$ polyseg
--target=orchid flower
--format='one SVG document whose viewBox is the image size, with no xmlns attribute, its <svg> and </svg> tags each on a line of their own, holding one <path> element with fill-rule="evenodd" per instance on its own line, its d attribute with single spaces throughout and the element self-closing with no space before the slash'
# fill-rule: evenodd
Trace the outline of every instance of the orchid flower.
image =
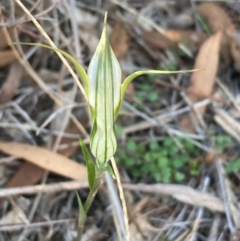
<svg viewBox="0 0 240 241">
<path fill-rule="evenodd" d="M 89 107 L 92 125 L 92 129 L 90 137 L 90 148 L 92 153 L 96 159 L 96 163 L 101 166 L 104 166 L 117 150 L 117 144 L 114 129 L 114 123 L 119 113 L 126 90 L 131 81 L 137 77 L 144 74 L 165 74 L 180 73 L 193 72 L 198 70 L 167 71 L 161 70 L 144 70 L 135 72 L 128 76 L 121 84 L 121 68 L 111 47 L 109 42 L 107 30 L 107 14 L 105 12 L 104 25 L 101 37 L 95 52 L 90 62 L 87 74 L 81 64 L 73 57 L 69 54 L 59 49 L 47 45 L 34 43 L 34 44 L 29 43 L 26 45 L 35 45 L 47 48 L 61 53 L 74 64 L 83 82 L 86 96 Z M 27 43 L 19 43 L 23 45 Z"/>
</svg>

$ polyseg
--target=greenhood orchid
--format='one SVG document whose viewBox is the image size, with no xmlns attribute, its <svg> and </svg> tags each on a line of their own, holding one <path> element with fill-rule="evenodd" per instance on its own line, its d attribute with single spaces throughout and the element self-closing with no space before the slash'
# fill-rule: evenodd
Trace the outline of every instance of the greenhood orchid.
<svg viewBox="0 0 240 241">
<path fill-rule="evenodd" d="M 100 41 L 90 63 L 87 74 L 78 61 L 69 54 L 59 49 L 57 49 L 47 45 L 34 43 L 32 44 L 20 43 L 20 44 L 40 46 L 59 52 L 72 62 L 76 68 L 83 82 L 86 96 L 89 107 L 92 125 L 92 129 L 90 137 L 90 148 L 92 153 L 96 159 L 96 163 L 101 166 L 105 165 L 109 159 L 113 156 L 116 151 L 117 145 L 114 129 L 114 123 L 119 113 L 127 87 L 135 77 L 145 74 L 165 74 L 180 73 L 193 72 L 198 70 L 167 71 L 157 70 L 148 70 L 138 71 L 130 75 L 121 84 L 121 69 L 109 42 L 107 30 L 107 12 L 104 19 L 104 25 Z"/>
</svg>

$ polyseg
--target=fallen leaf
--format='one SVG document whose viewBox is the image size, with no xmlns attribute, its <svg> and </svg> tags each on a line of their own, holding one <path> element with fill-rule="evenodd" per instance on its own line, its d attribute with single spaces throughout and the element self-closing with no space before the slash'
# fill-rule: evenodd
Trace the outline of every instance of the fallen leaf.
<svg viewBox="0 0 240 241">
<path fill-rule="evenodd" d="M 146 43 L 154 49 L 167 49 L 175 47 L 178 43 L 183 42 L 188 43 L 186 44 L 190 45 L 191 49 L 195 50 L 199 48 L 199 47 L 203 42 L 206 38 L 206 35 L 203 33 L 194 31 L 186 30 L 181 30 L 169 29 L 168 31 L 167 29 L 165 35 L 162 34 L 156 31 L 144 31 L 142 32 L 142 36 Z"/>
<path fill-rule="evenodd" d="M 24 162 L 21 166 L 13 176 L 7 183 L 6 186 L 7 188 L 14 187 L 20 187 L 33 185 L 39 182 L 42 178 L 45 172 L 45 170 L 41 168 L 40 167 L 28 162 Z M 80 146 L 72 146 L 71 144 L 73 140 L 73 139 L 65 137 L 62 137 L 60 145 L 65 144 L 69 144 L 69 147 L 62 150 L 59 150 L 58 153 L 65 156 L 65 157 L 69 157 L 73 155 L 79 147 Z M 79 133 L 79 129 L 77 128 L 75 124 L 72 123 L 68 129 L 67 128 L 66 132 L 71 133 Z M 0 209 L 1 209 L 3 201 L 4 200 L 0 200 Z M 53 143 L 55 143 L 56 137 L 53 138 Z"/>
<path fill-rule="evenodd" d="M 12 155 L 23 159 L 44 169 L 57 174 L 73 179 L 78 180 L 87 180 L 87 174 L 86 167 L 62 155 L 53 152 L 44 148 L 24 144 L 8 142 L 0 142 L 0 150 L 6 154 Z"/>
<path fill-rule="evenodd" d="M 116 23 L 111 34 L 110 43 L 114 53 L 115 53 L 116 57 L 118 60 L 119 61 L 124 58 L 129 48 L 130 40 L 131 37 L 130 36 L 127 31 L 121 24 L 117 23 Z M 131 91 L 134 91 L 134 87 L 132 83 L 130 83 L 129 87 L 127 90 L 127 94 L 131 96 Z M 123 82 L 126 77 L 126 72 L 125 74 L 122 70 L 122 80 Z"/>
<path fill-rule="evenodd" d="M 8 182 L 6 186 L 7 187 L 18 187 L 36 184 L 38 182 L 39 182 L 44 174 L 45 170 L 29 162 L 25 162 L 27 163 L 23 163 L 22 165 L 14 175 Z"/>
<path fill-rule="evenodd" d="M 219 4 L 211 3 L 201 3 L 197 8 L 198 13 L 203 17 L 208 24 L 212 31 L 213 32 L 215 33 L 219 31 L 223 31 L 228 30 L 234 28 L 233 22 L 232 21 L 230 17 L 223 8 L 218 5 Z"/>
<path fill-rule="evenodd" d="M 5 49 L 3 48 L 8 47 L 8 41 L 6 39 L 3 31 L 0 31 L 0 49 Z M 11 39 L 14 41 L 15 40 L 14 35 L 14 27 L 7 29 Z"/>
<path fill-rule="evenodd" d="M 23 74 L 22 69 L 19 63 L 17 61 L 10 66 L 10 69 L 7 77 L 1 89 L 0 90 L 0 103 L 5 103 L 11 100 L 14 96 L 20 84 L 22 75 Z"/>
<path fill-rule="evenodd" d="M 211 3 L 201 3 L 197 8 L 198 13 L 201 15 L 208 25 L 213 33 L 220 31 L 224 32 L 221 42 L 221 55 L 224 63 L 227 67 L 232 61 L 233 58 L 234 62 L 238 61 L 238 64 L 235 63 L 235 65 L 240 66 L 240 60 L 239 56 L 237 61 L 236 59 L 235 61 L 234 54 L 236 52 L 232 51 L 232 42 L 236 42 L 231 37 L 235 32 L 236 31 L 235 27 L 231 18 L 225 10 L 225 9 L 218 5 L 219 4 Z"/>
<path fill-rule="evenodd" d="M 22 186 L 33 185 L 39 182 L 43 176 L 45 171 L 45 170 L 31 163 L 27 162 L 28 163 L 23 163 L 22 165 L 8 182 L 6 186 L 7 187 L 18 187 Z M 70 145 L 69 148 L 63 149 L 64 150 L 59 150 L 58 153 L 65 156 L 65 157 L 69 157 L 80 147 L 76 146 L 72 146 Z M 74 125 L 72 125 L 67 131 L 67 132 L 72 133 L 78 133 L 79 129 Z M 72 139 L 70 138 L 63 137 L 60 144 L 70 144 L 72 141 Z M 0 203 L 0 208 L 1 206 L 1 201 Z M 55 143 L 55 141 L 52 142 Z"/>
<path fill-rule="evenodd" d="M 180 30 L 170 29 L 166 31 L 167 36 L 173 41 L 173 42 L 178 43 L 182 42 L 188 45 L 194 51 L 199 49 L 199 48 L 202 44 L 207 38 L 206 34 L 200 32 L 188 30 Z"/>
<path fill-rule="evenodd" d="M 167 36 L 163 34 L 156 31 L 143 31 L 142 33 L 142 37 L 145 42 L 154 49 L 166 49 L 174 47 L 177 44 Z"/>
<path fill-rule="evenodd" d="M 0 53 L 0 67 L 3 67 L 8 65 L 12 63 L 16 60 L 16 58 L 12 50 L 1 50 Z"/>
<path fill-rule="evenodd" d="M 195 62 L 194 69 L 205 68 L 204 70 L 192 73 L 191 80 L 191 85 L 189 88 L 193 93 L 197 93 L 201 96 L 210 96 L 211 93 L 214 85 L 218 67 L 219 59 L 219 54 L 220 44 L 222 36 L 222 32 L 218 32 L 207 39 L 203 44 L 200 49 Z M 195 99 L 195 95 L 189 94 L 188 93 L 188 97 L 193 100 Z"/>
<path fill-rule="evenodd" d="M 189 88 L 188 87 L 189 92 L 187 95 L 192 102 L 196 102 L 200 100 L 200 96 L 210 96 L 212 92 L 216 77 L 218 67 L 220 46 L 222 36 L 222 32 L 220 31 L 208 38 L 202 45 L 200 49 L 195 62 L 194 69 L 205 68 L 204 70 L 200 71 L 194 72 L 191 77 L 191 84 Z M 181 127 L 186 130 L 193 131 L 195 129 L 189 116 L 185 116 L 181 122 Z M 205 111 L 206 107 L 202 107 L 199 111 L 202 115 Z M 193 94 L 196 93 L 196 95 Z"/>
<path fill-rule="evenodd" d="M 123 59 L 128 50 L 130 41 L 130 37 L 126 30 L 123 26 L 118 23 L 116 23 L 113 29 L 110 40 L 111 46 L 118 60 L 119 60 Z"/>
</svg>

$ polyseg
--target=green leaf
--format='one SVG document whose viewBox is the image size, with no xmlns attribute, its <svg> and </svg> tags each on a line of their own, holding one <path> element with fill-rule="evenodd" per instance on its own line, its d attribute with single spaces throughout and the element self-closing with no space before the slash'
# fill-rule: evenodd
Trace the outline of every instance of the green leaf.
<svg viewBox="0 0 240 241">
<path fill-rule="evenodd" d="M 150 84 L 142 83 L 144 84 L 140 84 L 139 88 L 144 91 L 150 91 L 151 89 L 151 88 Z"/>
<path fill-rule="evenodd" d="M 143 157 L 146 162 L 151 162 L 152 161 L 152 157 L 150 152 L 146 152 L 148 153 L 145 153 Z"/>
<path fill-rule="evenodd" d="M 156 152 L 158 151 L 153 152 L 152 150 L 151 155 L 151 159 L 153 160 L 157 160 L 162 157 L 163 157 L 165 156 L 161 155 L 161 152 Z"/>
<path fill-rule="evenodd" d="M 152 176 L 156 182 L 160 182 L 162 180 L 162 176 L 160 172 L 156 172 L 152 173 Z"/>
<path fill-rule="evenodd" d="M 131 157 L 127 157 L 125 161 L 125 165 L 128 167 L 131 167 L 135 165 L 136 163 L 135 159 Z"/>
<path fill-rule="evenodd" d="M 160 149 L 160 147 L 157 141 L 151 141 L 149 145 L 150 150 L 155 151 Z"/>
<path fill-rule="evenodd" d="M 174 143 L 169 150 L 170 150 L 169 153 L 170 156 L 172 156 L 176 155 L 179 151 L 180 150 L 178 146 L 177 147 L 175 143 Z"/>
<path fill-rule="evenodd" d="M 150 94 L 149 92 L 148 99 L 149 101 L 154 102 L 158 100 L 159 99 L 159 95 L 155 92 L 151 92 Z"/>
<path fill-rule="evenodd" d="M 79 74 L 84 84 L 85 90 L 88 99 L 89 95 L 89 88 L 88 77 L 84 69 L 81 65 L 76 59 L 66 52 L 57 48 L 55 48 L 51 46 L 39 43 L 30 43 L 20 42 L 12 43 L 14 45 L 20 44 L 21 45 L 37 46 L 49 49 L 60 53 L 70 61 L 73 63 Z"/>
<path fill-rule="evenodd" d="M 230 161 L 227 166 L 226 171 L 229 173 L 235 172 L 240 170 L 240 158 L 237 159 L 233 161 Z"/>
<path fill-rule="evenodd" d="M 185 154 L 180 154 L 179 156 L 178 154 L 178 159 L 183 163 L 185 164 L 188 163 L 190 158 L 189 155 Z"/>
<path fill-rule="evenodd" d="M 120 137 L 122 135 L 124 128 L 119 125 L 115 124 L 115 133 L 117 137 Z"/>
<path fill-rule="evenodd" d="M 127 142 L 127 150 L 132 152 L 136 152 L 137 148 L 137 143 L 134 141 L 131 140 Z"/>
<path fill-rule="evenodd" d="M 166 157 L 160 157 L 158 160 L 158 166 L 159 168 L 163 168 L 167 166 L 168 166 L 169 159 Z"/>
<path fill-rule="evenodd" d="M 227 135 L 220 135 L 216 136 L 215 140 L 216 144 L 216 148 L 217 150 L 222 151 L 228 147 L 233 144 L 233 141 L 231 137 Z"/>
<path fill-rule="evenodd" d="M 133 176 L 134 177 L 138 177 L 142 174 L 141 173 L 138 169 L 133 169 L 131 172 L 131 173 Z"/>
<path fill-rule="evenodd" d="M 144 70 L 135 72 L 128 76 L 124 81 L 121 86 L 121 101 L 123 100 L 126 90 L 129 85 L 136 77 L 147 74 L 169 74 L 186 73 L 195 72 L 203 69 L 194 69 L 192 70 L 182 70 L 178 71 L 158 70 Z"/>
<path fill-rule="evenodd" d="M 201 167 L 197 161 L 196 160 L 192 160 L 190 163 L 190 174 L 194 176 L 200 175 L 199 174 L 201 170 Z"/>
<path fill-rule="evenodd" d="M 77 199 L 79 207 L 79 212 L 78 223 L 83 225 L 85 221 L 87 216 L 85 210 L 81 201 L 80 197 L 76 191 L 76 193 Z"/>
<path fill-rule="evenodd" d="M 167 137 L 163 142 L 163 144 L 164 148 L 168 148 L 166 149 L 173 147 L 171 146 L 175 145 L 174 141 L 169 137 Z"/>
<path fill-rule="evenodd" d="M 79 142 L 85 159 L 87 167 L 88 177 L 88 181 L 90 189 L 92 189 L 94 184 L 96 174 L 95 173 L 95 164 L 92 159 L 82 139 L 80 138 L 79 137 Z"/>
<path fill-rule="evenodd" d="M 116 177 L 111 166 L 108 164 L 107 163 L 106 170 L 110 175 L 111 175 L 113 179 L 116 179 Z"/>
<path fill-rule="evenodd" d="M 186 176 L 184 173 L 176 171 L 174 174 L 174 178 L 177 182 L 181 182 L 181 181 L 185 180 Z"/>
<path fill-rule="evenodd" d="M 178 168 L 182 167 L 185 163 L 180 159 L 176 157 L 175 159 L 171 160 L 171 163 L 174 168 Z"/>
<path fill-rule="evenodd" d="M 159 153 L 158 151 L 159 157 L 162 156 L 168 156 L 169 153 L 167 149 L 165 147 L 164 149 L 162 148 L 161 147 Z"/>
<path fill-rule="evenodd" d="M 146 152 L 146 148 L 145 145 L 139 144 L 137 146 L 137 150 L 136 150 L 139 155 L 141 155 L 145 153 Z"/>
<path fill-rule="evenodd" d="M 162 178 L 162 182 L 167 183 L 169 183 L 171 178 L 171 169 L 168 167 L 166 167 L 162 169 L 161 172 Z"/>
</svg>

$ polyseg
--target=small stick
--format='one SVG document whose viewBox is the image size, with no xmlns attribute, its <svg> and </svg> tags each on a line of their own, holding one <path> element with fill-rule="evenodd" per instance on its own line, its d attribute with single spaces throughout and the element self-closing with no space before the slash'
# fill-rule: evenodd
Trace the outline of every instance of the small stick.
<svg viewBox="0 0 240 241">
<path fill-rule="evenodd" d="M 4 188 L 0 189 L 0 198 L 5 198 L 11 196 L 21 195 L 26 194 L 45 193 L 60 192 L 58 191 L 69 190 L 75 190 L 88 187 L 88 182 L 87 180 L 85 181 L 76 181 L 60 182 L 52 184 L 44 184 L 29 186 L 22 187 L 8 188 Z"/>
<path fill-rule="evenodd" d="M 37 28 L 42 34 L 48 42 L 53 48 L 57 48 L 57 47 L 45 31 L 42 27 L 30 12 L 22 3 L 20 0 L 15 0 L 16 2 L 22 9 L 26 14 L 32 21 Z M 61 53 L 57 52 L 56 53 L 62 61 L 69 71 L 76 82 L 81 91 L 86 98 L 86 95 L 83 87 L 78 78 L 69 64 L 66 60 Z"/>
<path fill-rule="evenodd" d="M 120 177 L 116 164 L 114 157 L 111 158 L 111 163 L 113 167 L 113 168 L 116 178 L 118 186 L 120 198 L 121 199 L 124 216 L 124 219 L 126 231 L 126 241 L 130 241 L 130 232 L 128 218 L 126 202 L 124 195 L 124 194 L 121 182 Z"/>
</svg>

